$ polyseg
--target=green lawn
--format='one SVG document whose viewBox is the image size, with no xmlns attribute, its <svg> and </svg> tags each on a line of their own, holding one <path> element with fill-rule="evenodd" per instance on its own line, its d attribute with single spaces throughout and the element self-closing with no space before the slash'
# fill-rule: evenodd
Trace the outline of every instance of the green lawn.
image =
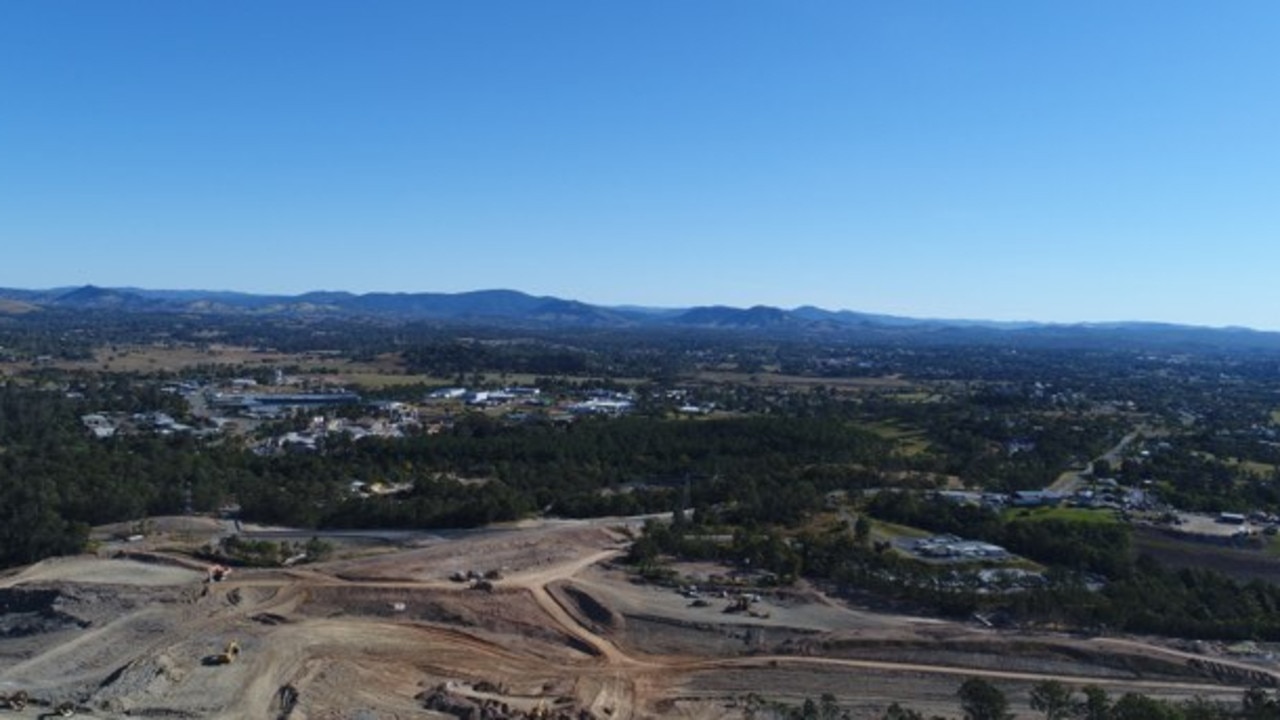
<svg viewBox="0 0 1280 720">
<path fill-rule="evenodd" d="M 901 525 L 878 520 L 872 520 L 872 535 L 883 539 L 910 538 L 923 538 L 932 536 L 936 534 L 922 529 L 909 526 Z"/>
<path fill-rule="evenodd" d="M 1276 466 L 1271 464 L 1253 461 L 1241 460 L 1233 459 L 1232 464 L 1239 466 L 1251 474 L 1266 477 L 1271 475 L 1276 471 Z"/>
<path fill-rule="evenodd" d="M 1097 509 L 1058 507 L 1045 508 L 1012 508 L 1004 511 L 1004 519 L 1009 520 L 1028 520 L 1032 521 L 1055 520 L 1064 520 L 1083 523 L 1115 524 L 1120 522 L 1113 510 L 1107 509 Z"/>
<path fill-rule="evenodd" d="M 1269 476 L 1277 470 L 1275 465 L 1232 457 L 1219 457 L 1211 453 L 1203 451 L 1194 451 L 1194 454 L 1207 460 L 1217 462 L 1240 469 L 1250 474 L 1260 476 Z"/>
<path fill-rule="evenodd" d="M 928 450 L 930 444 L 922 430 L 911 428 L 904 428 L 896 424 L 888 422 L 883 422 L 863 425 L 860 427 L 894 443 L 898 450 L 905 456 L 912 456 L 920 454 Z"/>
</svg>

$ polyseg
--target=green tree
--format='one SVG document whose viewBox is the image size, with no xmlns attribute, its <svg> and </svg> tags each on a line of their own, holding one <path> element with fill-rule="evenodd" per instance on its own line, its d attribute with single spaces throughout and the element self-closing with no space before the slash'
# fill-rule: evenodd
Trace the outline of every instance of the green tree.
<svg viewBox="0 0 1280 720">
<path fill-rule="evenodd" d="M 896 702 L 894 702 L 886 709 L 885 713 L 882 717 L 882 720 L 924 720 L 924 716 L 918 711 L 903 707 Z"/>
<path fill-rule="evenodd" d="M 1246 720 L 1280 720 L 1280 705 L 1274 697 L 1269 696 L 1267 692 L 1262 688 L 1254 686 L 1245 691 L 1242 700 L 1242 717 Z"/>
<path fill-rule="evenodd" d="M 1082 720 L 1109 720 L 1111 716 L 1111 703 L 1106 691 L 1099 687 L 1090 685 L 1085 687 L 1081 690 L 1085 698 L 1075 707 L 1075 715 Z"/>
<path fill-rule="evenodd" d="M 1127 693 L 1118 700 L 1111 709 L 1110 717 L 1114 720 L 1182 720 L 1182 714 L 1173 706 L 1165 702 L 1144 695 L 1133 693 Z"/>
<path fill-rule="evenodd" d="M 960 687 L 957 693 L 961 701 L 961 706 L 966 720 L 1005 720 L 1013 717 L 1008 711 L 1008 701 L 1004 693 L 991 683 L 980 678 L 969 678 Z"/>
<path fill-rule="evenodd" d="M 854 536 L 856 541 L 860 544 L 865 545 L 869 539 L 871 528 L 871 523 L 865 514 L 860 514 L 855 522 L 854 529 Z"/>
<path fill-rule="evenodd" d="M 314 536 L 305 544 L 304 551 L 307 556 L 307 560 L 311 562 L 321 562 L 327 559 L 332 555 L 333 549 L 333 544 Z"/>
<path fill-rule="evenodd" d="M 1184 720 L 1228 720 L 1239 716 L 1225 704 L 1199 697 L 1195 697 L 1183 703 L 1180 709 Z"/>
<path fill-rule="evenodd" d="M 1030 705 L 1032 709 L 1044 713 L 1046 720 L 1060 720 L 1069 716 L 1072 706 L 1072 693 L 1069 687 L 1057 680 L 1046 680 L 1034 686 L 1030 693 Z"/>
</svg>

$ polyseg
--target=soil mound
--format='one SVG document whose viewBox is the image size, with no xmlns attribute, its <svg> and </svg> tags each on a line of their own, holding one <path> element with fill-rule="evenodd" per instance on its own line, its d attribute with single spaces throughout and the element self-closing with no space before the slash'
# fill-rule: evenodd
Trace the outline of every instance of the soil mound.
<svg viewBox="0 0 1280 720">
<path fill-rule="evenodd" d="M 939 662 L 986 669 L 1085 674 L 1118 678 L 1171 680 L 1216 677 L 1211 667 L 1187 663 L 1184 659 L 1058 642 L 1051 640 L 970 640 L 927 641 L 845 638 L 829 639 L 807 642 L 801 653 L 833 657 L 910 663 Z M 1239 678 L 1217 677 L 1221 680 Z"/>
<path fill-rule="evenodd" d="M 87 627 L 88 623 L 64 612 L 59 607 L 63 595 L 57 590 L 49 589 L 9 588 L 0 590 L 0 638 L 19 638 L 67 629 Z"/>
<path fill-rule="evenodd" d="M 576 610 L 579 615 L 598 627 L 598 629 L 617 630 L 621 623 L 621 617 L 583 589 L 568 583 L 565 583 L 556 588 L 572 603 L 571 610 Z"/>
<path fill-rule="evenodd" d="M 101 682 L 99 697 L 103 699 L 132 699 L 157 696 L 161 695 L 171 687 L 182 682 L 187 674 L 168 655 L 161 654 L 153 657 L 144 657 L 121 666 Z"/>
</svg>

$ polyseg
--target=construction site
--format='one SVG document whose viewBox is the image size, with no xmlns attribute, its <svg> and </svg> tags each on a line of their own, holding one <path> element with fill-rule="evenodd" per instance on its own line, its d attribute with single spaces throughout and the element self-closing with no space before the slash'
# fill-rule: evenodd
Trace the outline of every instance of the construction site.
<svg viewBox="0 0 1280 720">
<path fill-rule="evenodd" d="M 177 547 L 205 540 L 189 526 L 179 536 L 159 530 L 140 542 L 102 544 L 97 554 L 53 559 L 0 575 L 0 717 L 388 719 L 397 718 L 741 718 L 753 716 L 762 701 L 791 704 L 829 694 L 850 717 L 878 717 L 895 701 L 929 714 L 956 715 L 956 687 L 968 677 L 982 677 L 999 686 L 1024 713 L 1030 688 L 1047 679 L 1169 699 L 1203 698 L 1236 702 L 1248 686 L 1276 686 L 1280 673 L 1274 665 L 1238 660 L 1216 650 L 1132 637 L 1094 638 L 907 616 L 855 607 L 805 585 L 781 589 L 677 588 L 644 583 L 618 562 L 629 544 L 626 520 L 586 522 L 540 522 L 488 532 L 346 548 L 327 561 L 280 568 L 213 567 Z M 221 530 L 210 520 L 209 537 Z"/>
</svg>

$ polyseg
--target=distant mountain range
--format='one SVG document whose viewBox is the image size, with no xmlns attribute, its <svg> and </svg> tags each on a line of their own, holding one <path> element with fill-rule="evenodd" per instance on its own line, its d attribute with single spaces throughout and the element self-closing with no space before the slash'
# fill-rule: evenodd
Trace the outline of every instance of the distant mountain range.
<svg viewBox="0 0 1280 720">
<path fill-rule="evenodd" d="M 865 341 L 958 344 L 984 342 L 1043 347 L 1089 346 L 1127 348 L 1280 350 L 1280 333 L 1234 328 L 1213 328 L 1145 322 L 1060 324 L 911 318 L 805 306 L 796 308 L 706 306 L 683 308 L 610 307 L 547 296 L 535 296 L 512 290 L 485 290 L 456 293 L 353 293 L 318 291 L 295 295 L 266 295 L 221 291 L 108 288 L 89 286 L 42 290 L 0 289 L 0 315 L 29 315 L 46 311 L 128 312 L 299 317 L 325 317 L 554 328 L 672 328 L 717 330 L 778 336 L 833 336 Z"/>
</svg>

